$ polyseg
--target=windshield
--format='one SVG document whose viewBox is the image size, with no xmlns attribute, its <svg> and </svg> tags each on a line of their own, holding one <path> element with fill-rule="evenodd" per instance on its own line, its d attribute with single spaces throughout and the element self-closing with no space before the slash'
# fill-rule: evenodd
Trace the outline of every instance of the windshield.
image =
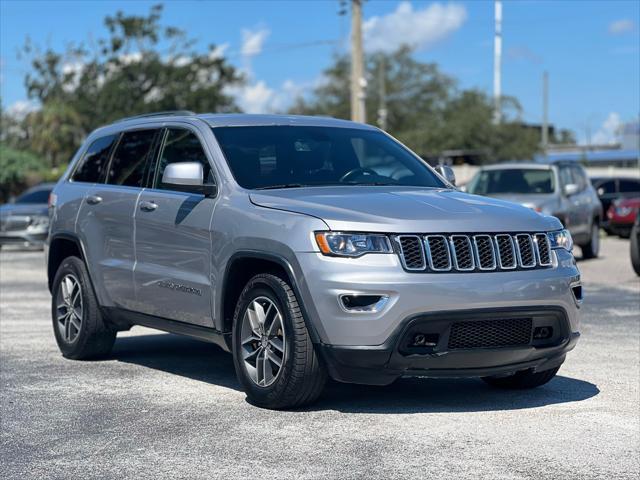
<svg viewBox="0 0 640 480">
<path fill-rule="evenodd" d="M 444 182 L 419 159 L 397 142 L 380 131 L 332 127 L 290 126 L 252 126 L 248 127 L 215 127 L 213 131 L 220 144 L 235 179 L 243 188 L 256 189 L 333 185 L 399 185 L 444 188 Z"/>
<path fill-rule="evenodd" d="M 478 173 L 470 183 L 468 190 L 469 193 L 481 195 L 506 194 L 548 194 L 554 192 L 555 185 L 553 172 L 549 169 L 526 169 L 515 168 L 511 169 L 487 170 Z"/>
<path fill-rule="evenodd" d="M 49 196 L 51 189 L 45 189 L 22 193 L 15 201 L 15 203 L 24 204 L 47 204 Z"/>
</svg>

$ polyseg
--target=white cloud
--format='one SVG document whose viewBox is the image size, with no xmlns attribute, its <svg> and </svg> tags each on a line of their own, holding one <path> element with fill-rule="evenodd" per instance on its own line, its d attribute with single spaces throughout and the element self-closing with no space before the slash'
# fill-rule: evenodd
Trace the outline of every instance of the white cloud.
<svg viewBox="0 0 640 480">
<path fill-rule="evenodd" d="M 624 33 L 632 32 L 635 28 L 635 24 L 633 20 L 629 19 L 622 19 L 611 22 L 609 25 L 608 30 L 610 34 L 615 35 L 626 34 Z"/>
<path fill-rule="evenodd" d="M 450 3 L 445 5 L 438 3 L 434 3 L 423 9 L 414 10 L 411 3 L 405 1 L 400 3 L 394 12 L 384 16 L 375 16 L 368 19 L 363 23 L 364 46 L 367 51 L 378 51 L 391 52 L 403 45 L 408 45 L 418 50 L 427 49 L 460 28 L 466 19 L 467 13 L 464 6 Z"/>
<path fill-rule="evenodd" d="M 6 113 L 10 116 L 18 120 L 22 120 L 30 113 L 39 110 L 39 105 L 35 102 L 31 100 L 18 100 L 12 104 L 6 109 Z"/>
<path fill-rule="evenodd" d="M 265 113 L 271 111 L 271 105 L 275 95 L 275 91 L 266 85 L 264 81 L 260 80 L 243 86 L 239 88 L 233 88 L 228 91 L 236 98 L 238 104 L 243 111 L 247 113 Z"/>
<path fill-rule="evenodd" d="M 210 52 L 209 57 L 210 60 L 215 60 L 224 57 L 226 51 L 229 47 L 229 43 L 225 43 L 218 45 Z"/>
<path fill-rule="evenodd" d="M 618 142 L 622 127 L 623 127 L 623 123 L 619 114 L 615 112 L 611 112 L 605 120 L 599 130 L 594 135 L 592 139 L 592 144 L 613 144 Z"/>
<path fill-rule="evenodd" d="M 256 56 L 262 52 L 263 45 L 270 33 L 269 29 L 261 28 L 257 30 L 242 29 L 242 38 L 241 55 L 248 57 Z"/>
</svg>

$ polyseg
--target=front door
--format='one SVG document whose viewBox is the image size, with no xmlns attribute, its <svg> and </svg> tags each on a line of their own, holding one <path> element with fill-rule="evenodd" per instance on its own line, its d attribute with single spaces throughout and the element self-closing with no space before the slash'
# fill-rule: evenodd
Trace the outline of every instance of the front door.
<svg viewBox="0 0 640 480">
<path fill-rule="evenodd" d="M 174 191 L 169 186 L 162 183 L 162 175 L 166 164 L 180 162 L 202 162 L 206 183 L 214 183 L 211 167 L 198 136 L 192 131 L 184 128 L 170 128 L 165 131 L 158 162 L 149 188 L 145 189 L 139 197 L 135 213 L 135 235 L 136 257 L 135 278 L 137 310 L 155 316 L 209 327 L 213 327 L 212 304 L 211 259 L 211 241 L 209 228 L 213 213 L 215 199 L 196 194 Z"/>
</svg>

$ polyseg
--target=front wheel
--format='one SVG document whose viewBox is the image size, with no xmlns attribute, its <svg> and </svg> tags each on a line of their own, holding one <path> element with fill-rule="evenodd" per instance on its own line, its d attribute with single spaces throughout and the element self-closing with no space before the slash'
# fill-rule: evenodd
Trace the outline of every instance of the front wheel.
<svg viewBox="0 0 640 480">
<path fill-rule="evenodd" d="M 529 370 L 521 371 L 511 375 L 503 377 L 483 377 L 482 379 L 487 383 L 492 386 L 505 389 L 531 389 L 545 384 L 554 378 L 560 367 L 557 367 L 552 369 L 536 372 Z"/>
<path fill-rule="evenodd" d="M 288 283 L 277 275 L 260 274 L 253 277 L 245 287 L 238 301 L 233 320 L 233 354 L 236 373 L 247 394 L 249 401 L 258 406 L 274 409 L 293 408 L 309 404 L 316 400 L 322 392 L 327 376 L 312 342 L 295 294 Z"/>
<path fill-rule="evenodd" d="M 640 228 L 637 223 L 633 228 L 631 234 L 630 249 L 630 253 L 632 266 L 636 274 L 640 277 Z"/>
<path fill-rule="evenodd" d="M 600 244 L 600 231 L 598 221 L 594 220 L 591 227 L 590 238 L 588 244 L 581 245 L 582 255 L 584 259 L 588 259 L 597 258 L 599 254 Z"/>
</svg>

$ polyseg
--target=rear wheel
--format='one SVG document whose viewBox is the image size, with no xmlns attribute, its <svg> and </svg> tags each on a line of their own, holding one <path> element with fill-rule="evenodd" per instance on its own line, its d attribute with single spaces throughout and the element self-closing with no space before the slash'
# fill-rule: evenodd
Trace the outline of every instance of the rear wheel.
<svg viewBox="0 0 640 480">
<path fill-rule="evenodd" d="M 487 383 L 492 386 L 505 389 L 528 389 L 537 387 L 548 383 L 556 374 L 560 367 L 557 367 L 552 369 L 536 372 L 529 370 L 521 371 L 505 377 L 483 377 L 482 379 Z"/>
<path fill-rule="evenodd" d="M 55 276 L 52 287 L 52 317 L 54 333 L 59 348 L 65 358 L 76 359 L 86 359 L 103 357 L 110 353 L 116 337 L 116 331 L 108 326 L 103 319 L 90 283 L 88 273 L 83 261 L 76 257 L 67 257 L 62 262 Z"/>
<path fill-rule="evenodd" d="M 247 394 L 249 401 L 258 406 L 274 409 L 299 407 L 314 402 L 322 392 L 327 376 L 312 342 L 296 297 L 288 283 L 280 277 L 269 274 L 260 274 L 251 279 L 242 292 L 235 311 L 233 322 L 233 354 L 236 373 Z"/>
<path fill-rule="evenodd" d="M 592 223 L 589 242 L 583 245 L 581 245 L 582 255 L 585 259 L 597 258 L 599 254 L 600 246 L 600 232 L 599 225 L 598 221 L 594 219 L 593 223 Z"/>
</svg>

